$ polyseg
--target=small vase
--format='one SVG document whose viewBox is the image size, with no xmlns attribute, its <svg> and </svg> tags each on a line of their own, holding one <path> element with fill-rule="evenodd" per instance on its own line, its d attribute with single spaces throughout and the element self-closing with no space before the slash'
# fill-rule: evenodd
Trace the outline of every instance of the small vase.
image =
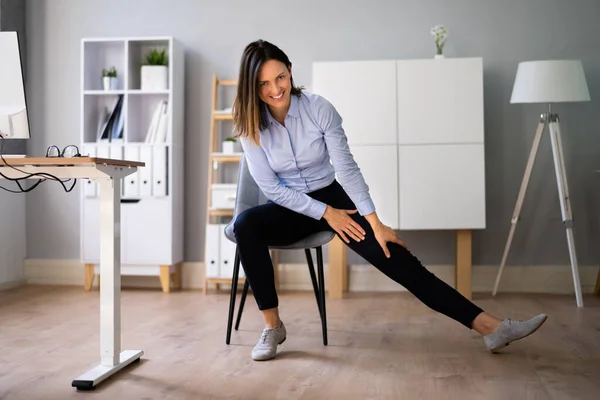
<svg viewBox="0 0 600 400">
<path fill-rule="evenodd" d="M 442 54 L 435 54 L 434 59 L 444 59 L 444 55 Z"/>
<path fill-rule="evenodd" d="M 222 144 L 222 152 L 225 154 L 232 154 L 235 152 L 234 147 L 234 142 L 228 141 L 223 141 Z"/>
<path fill-rule="evenodd" d="M 141 90 L 168 90 L 168 66 L 145 65 L 141 67 Z"/>
<path fill-rule="evenodd" d="M 104 91 L 109 91 L 118 89 L 117 88 L 117 78 L 113 77 L 103 77 L 103 87 Z"/>
</svg>

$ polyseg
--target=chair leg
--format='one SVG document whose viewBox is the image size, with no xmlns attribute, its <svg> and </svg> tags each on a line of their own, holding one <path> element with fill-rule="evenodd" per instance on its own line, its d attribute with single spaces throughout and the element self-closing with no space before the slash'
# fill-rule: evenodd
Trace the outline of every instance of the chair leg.
<svg viewBox="0 0 600 400">
<path fill-rule="evenodd" d="M 321 317 L 323 336 L 323 344 L 326 345 L 328 344 L 327 333 L 326 307 L 325 287 L 323 262 L 322 247 L 320 246 L 316 248 L 317 256 L 317 260 L 319 280 Z"/>
<path fill-rule="evenodd" d="M 319 314 L 322 319 L 322 315 L 321 304 L 319 293 L 319 287 L 317 282 L 311 251 L 308 247 L 305 251 L 307 261 L 314 292 L 318 307 Z"/>
<path fill-rule="evenodd" d="M 231 288 L 230 300 L 228 320 L 226 342 L 226 344 L 230 344 L 231 330 L 232 329 L 233 317 L 235 306 L 235 299 L 237 290 L 239 270 L 240 263 L 238 246 L 236 244 L 236 249 L 235 256 L 233 274 Z"/>
<path fill-rule="evenodd" d="M 249 290 L 249 282 L 247 278 L 246 278 L 243 289 L 237 317 L 235 326 L 235 330 L 237 331 L 239 327 L 243 310 L 248 290 Z"/>
</svg>

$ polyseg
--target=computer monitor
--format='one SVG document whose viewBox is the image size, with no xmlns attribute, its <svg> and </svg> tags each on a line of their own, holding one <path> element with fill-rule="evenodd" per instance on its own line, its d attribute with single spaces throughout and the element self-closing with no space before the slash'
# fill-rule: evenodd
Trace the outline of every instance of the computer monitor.
<svg viewBox="0 0 600 400">
<path fill-rule="evenodd" d="M 0 33 L 0 135 L 6 139 L 30 139 L 30 131 L 28 114 L 24 83 L 24 78 L 19 43 L 19 38 L 17 32 L 7 31 Z"/>
</svg>

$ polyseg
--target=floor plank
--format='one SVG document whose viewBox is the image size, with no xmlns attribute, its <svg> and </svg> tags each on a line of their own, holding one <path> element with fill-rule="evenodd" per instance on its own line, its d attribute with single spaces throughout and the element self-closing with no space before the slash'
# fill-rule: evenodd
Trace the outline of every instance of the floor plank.
<svg viewBox="0 0 600 400">
<path fill-rule="evenodd" d="M 231 345 L 225 345 L 225 331 L 229 297 L 226 293 L 203 295 L 195 290 L 164 293 L 159 291 L 127 289 L 122 292 L 122 346 L 127 349 L 143 349 L 145 354 L 141 362 L 128 368 L 85 395 L 90 398 L 131 399 L 396 399 L 400 398 L 421 399 L 441 398 L 454 399 L 596 399 L 600 390 L 600 297 L 585 296 L 585 308 L 578 310 L 572 296 L 498 294 L 494 299 L 484 294 L 474 294 L 474 301 L 489 312 L 502 317 L 528 318 L 540 312 L 548 313 L 550 318 L 538 332 L 527 339 L 514 343 L 497 356 L 488 353 L 480 336 L 452 320 L 433 312 L 408 293 L 353 293 L 343 300 L 328 300 L 329 347 L 322 346 L 321 328 L 314 296 L 311 292 L 280 293 L 280 307 L 289 335 L 275 360 L 257 363 L 251 360 L 250 353 L 262 329 L 261 317 L 250 297 L 239 330 L 233 332 Z M 0 399 L 76 399 L 83 395 L 70 386 L 71 380 L 99 362 L 99 291 L 86 292 L 77 287 L 26 286 L 0 293 Z"/>
</svg>

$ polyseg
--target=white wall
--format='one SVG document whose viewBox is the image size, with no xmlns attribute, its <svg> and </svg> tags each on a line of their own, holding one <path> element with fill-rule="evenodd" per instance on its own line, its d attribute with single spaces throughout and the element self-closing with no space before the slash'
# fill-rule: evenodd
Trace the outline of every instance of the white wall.
<svg viewBox="0 0 600 400">
<path fill-rule="evenodd" d="M 577 249 L 581 264 L 598 264 L 600 236 L 600 177 L 590 171 L 599 168 L 600 133 L 596 119 L 600 89 L 600 3 L 596 0 L 579 0 L 574 3 L 557 0 L 456 0 L 450 1 L 376 0 L 364 1 L 330 0 L 280 1 L 202 0 L 28 0 L 26 9 L 29 92 L 33 137 L 28 146 L 29 155 L 41 155 L 50 144 L 64 146 L 78 140 L 80 38 L 94 36 L 174 35 L 186 46 L 186 222 L 185 261 L 202 261 L 206 197 L 207 140 L 210 126 L 211 79 L 213 72 L 230 79 L 237 78 L 238 62 L 244 45 L 261 37 L 281 46 L 291 58 L 296 83 L 310 85 L 312 61 L 319 60 L 431 58 L 436 51 L 429 30 L 434 24 L 445 23 L 450 35 L 446 50 L 447 57 L 480 56 L 484 58 L 488 229 L 474 234 L 473 264 L 499 265 L 511 217 L 538 116 L 545 107 L 509 105 L 509 98 L 518 61 L 546 58 L 582 58 L 594 102 L 554 108 L 562 115 L 566 158 L 575 216 Z M 567 265 L 569 260 L 547 140 L 542 146 L 509 264 Z M 35 258 L 77 259 L 79 255 L 78 195 L 65 193 L 55 185 L 48 185 L 28 195 L 28 257 Z M 454 256 L 454 235 L 449 232 L 402 232 L 403 237 L 426 264 L 451 264 Z M 353 254 L 349 254 L 350 263 L 363 263 Z M 282 262 L 291 262 L 287 255 L 282 255 Z M 294 259 L 302 261 L 301 253 Z"/>
</svg>

